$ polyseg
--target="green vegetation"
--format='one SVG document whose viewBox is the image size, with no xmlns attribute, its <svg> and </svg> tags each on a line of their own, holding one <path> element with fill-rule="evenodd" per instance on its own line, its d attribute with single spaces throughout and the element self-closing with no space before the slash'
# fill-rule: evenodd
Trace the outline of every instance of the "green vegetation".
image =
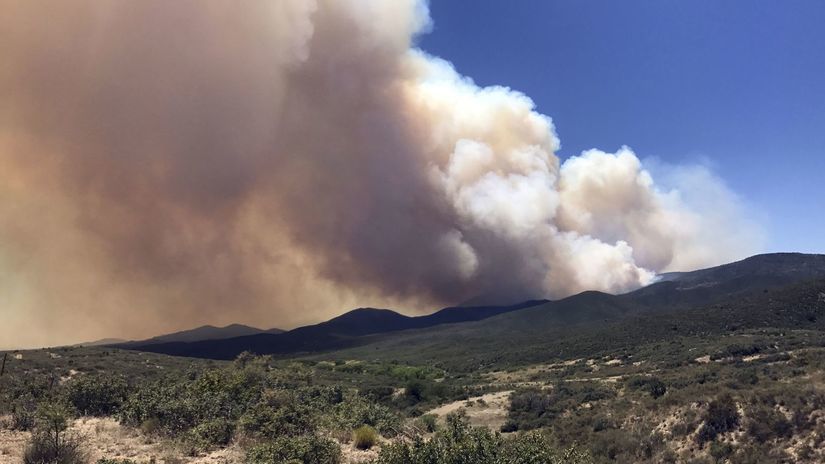
<svg viewBox="0 0 825 464">
<path fill-rule="evenodd" d="M 76 417 L 114 418 L 149 441 L 161 442 L 183 457 L 238 450 L 235 460 L 250 463 L 300 462 L 345 463 L 355 456 L 364 463 L 518 463 L 522 462 L 663 463 L 815 463 L 825 461 L 825 319 L 825 283 L 815 282 L 753 292 L 695 307 L 667 308 L 648 313 L 630 312 L 627 317 L 555 326 L 560 316 L 542 313 L 549 307 L 530 308 L 483 321 L 377 336 L 358 348 L 282 359 L 242 354 L 233 362 L 213 362 L 102 348 L 64 348 L 28 351 L 9 358 L 6 375 L 0 377 L 0 423 L 27 437 L 26 462 L 58 462 L 56 455 L 64 452 L 69 462 L 85 462 L 83 447 L 70 427 Z M 617 297 L 586 293 L 582 297 L 596 314 Z M 151 460 L 142 456 L 130 458 L 144 464 Z"/>
<path fill-rule="evenodd" d="M 465 417 L 458 415 L 447 416 L 446 426 L 429 440 L 417 438 L 410 442 L 399 441 L 383 448 L 376 464 L 528 464 L 535 463 L 558 464 L 583 464 L 591 462 L 587 455 L 572 448 L 559 452 L 547 437 L 539 433 L 529 433 L 506 438 L 485 428 L 470 427 Z"/>
<path fill-rule="evenodd" d="M 353 433 L 352 441 L 355 447 L 362 450 L 370 449 L 378 443 L 378 435 L 374 429 L 366 424 L 356 429 Z"/>
<path fill-rule="evenodd" d="M 65 405 L 58 403 L 42 403 L 38 410 L 36 428 L 32 437 L 26 448 L 23 458 L 24 464 L 83 464 L 87 458 L 81 448 L 80 443 L 76 438 L 67 435 L 68 421 L 71 414 Z"/>
<path fill-rule="evenodd" d="M 314 435 L 297 437 L 281 437 L 267 443 L 254 446 L 247 452 L 246 463 L 253 464 L 291 463 L 316 464 L 335 464 L 341 461 L 341 450 L 337 443 L 330 439 Z"/>
</svg>

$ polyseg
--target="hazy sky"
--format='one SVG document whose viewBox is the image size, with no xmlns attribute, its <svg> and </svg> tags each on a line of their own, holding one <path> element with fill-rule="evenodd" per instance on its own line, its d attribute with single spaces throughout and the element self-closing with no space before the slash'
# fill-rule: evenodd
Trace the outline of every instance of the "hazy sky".
<svg viewBox="0 0 825 464">
<path fill-rule="evenodd" d="M 411 314 L 464 302 L 510 303 L 538 297 L 560 298 L 586 289 L 620 293 L 651 283 L 657 273 L 709 267 L 768 250 L 824 251 L 822 152 L 825 147 L 824 8 L 820 3 L 758 2 L 479 2 L 404 0 L 249 0 L 237 5 L 223 0 L 60 1 L 0 0 L 0 321 L 0 346 L 39 346 L 108 337 L 140 338 L 199 325 L 239 323 L 287 328 L 323 320 L 357 306 L 391 307 Z"/>
<path fill-rule="evenodd" d="M 471 76 L 480 85 L 503 84 L 528 94 L 536 103 L 539 112 L 552 116 L 562 144 L 561 159 L 593 147 L 612 151 L 626 143 L 642 158 L 656 157 L 672 163 L 706 163 L 746 200 L 766 227 L 769 251 L 825 252 L 825 29 L 825 1 L 669 1 L 514 1 L 478 0 L 471 2 L 432 0 L 430 7 L 435 29 L 420 39 L 421 47 L 452 62 L 461 73 Z"/>
</svg>

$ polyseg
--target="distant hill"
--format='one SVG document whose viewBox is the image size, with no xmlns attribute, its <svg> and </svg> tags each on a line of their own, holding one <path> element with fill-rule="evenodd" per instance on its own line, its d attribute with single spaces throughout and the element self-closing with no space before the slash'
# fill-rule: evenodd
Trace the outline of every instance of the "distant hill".
<svg viewBox="0 0 825 464">
<path fill-rule="evenodd" d="M 617 296 L 596 292 L 587 292 L 556 301 L 472 323 L 462 324 L 446 329 L 441 327 L 401 334 L 395 337 L 371 337 L 359 346 L 334 354 L 345 358 L 409 360 L 418 363 L 450 363 L 451 367 L 501 365 L 541 362 L 559 358 L 579 357 L 606 350 L 627 350 L 644 343 L 673 340 L 685 336 L 717 336 L 741 329 L 762 327 L 825 330 L 825 258 L 821 255 L 766 255 L 690 274 L 686 284 L 663 282 L 626 294 Z M 774 280 L 765 272 L 766 266 L 773 266 L 777 276 Z"/>
<path fill-rule="evenodd" d="M 453 307 L 445 308 L 429 315 L 414 317 L 406 316 L 387 309 L 363 308 L 356 309 L 322 323 L 298 328 L 282 333 L 255 333 L 231 338 L 213 339 L 188 342 L 182 339 L 158 341 L 161 337 L 152 338 L 146 343 L 141 342 L 119 345 L 119 347 L 174 355 L 223 359 L 231 359 L 246 350 L 261 354 L 284 354 L 335 349 L 357 344 L 360 337 L 414 329 L 420 329 L 445 324 L 476 321 L 506 313 L 520 310 L 545 303 L 548 300 L 532 300 L 513 305 L 503 306 Z"/>
<path fill-rule="evenodd" d="M 76 347 L 84 346 L 86 347 L 103 346 L 123 343 L 127 342 L 127 340 L 116 338 L 105 338 L 103 339 L 95 340 L 95 341 L 79 343 L 71 346 Z"/>
<path fill-rule="evenodd" d="M 182 342 L 186 343 L 193 342 L 219 340 L 258 334 L 277 334 L 285 331 L 278 329 L 271 329 L 265 330 L 240 324 L 232 324 L 224 327 L 218 327 L 206 325 L 191 329 L 154 337 L 146 340 L 125 342 L 123 341 L 117 341 L 110 343 L 99 343 L 109 345 L 116 344 L 120 347 L 143 346 L 168 343 Z"/>
<path fill-rule="evenodd" d="M 732 263 L 690 272 L 675 272 L 662 274 L 659 278 L 663 281 L 675 282 L 679 289 L 685 290 L 700 287 L 713 287 L 725 284 L 729 285 L 733 282 L 748 287 L 753 287 L 763 285 L 775 285 L 822 277 L 825 272 L 825 255 L 819 254 L 785 253 L 774 253 L 758 255 Z"/>
<path fill-rule="evenodd" d="M 317 352 L 361 347 L 378 352 L 392 353 L 402 359 L 410 349 L 416 357 L 426 352 L 462 351 L 475 350 L 481 352 L 498 346 L 496 356 L 536 343 L 542 346 L 545 354 L 555 340 L 584 329 L 592 330 L 634 318 L 648 318 L 707 307 L 724 302 L 731 304 L 757 293 L 818 279 L 825 279 L 825 255 L 811 255 L 795 253 L 776 253 L 756 256 L 737 262 L 698 271 L 664 274 L 660 281 L 635 291 L 620 295 L 589 291 L 556 301 L 531 301 L 512 306 L 462 307 L 446 308 L 428 316 L 408 317 L 386 309 L 361 308 L 316 325 L 303 327 L 277 335 L 261 334 L 189 343 L 183 342 L 137 345 L 132 348 L 168 354 L 221 359 L 230 359 L 243 351 L 278 355 Z M 508 340 L 505 345 L 498 347 L 500 340 Z"/>
</svg>

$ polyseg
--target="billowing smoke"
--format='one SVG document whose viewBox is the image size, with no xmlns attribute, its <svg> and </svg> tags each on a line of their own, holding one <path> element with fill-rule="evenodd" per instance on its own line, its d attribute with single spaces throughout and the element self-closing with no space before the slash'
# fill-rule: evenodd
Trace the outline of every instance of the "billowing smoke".
<svg viewBox="0 0 825 464">
<path fill-rule="evenodd" d="M 562 296 L 587 289 L 621 292 L 649 283 L 659 271 L 709 265 L 741 257 L 758 247 L 758 230 L 745 219 L 737 199 L 705 168 L 664 168 L 668 183 L 659 186 L 628 147 L 609 154 L 594 149 L 559 164 L 559 143 L 551 119 L 536 112 L 530 98 L 504 87 L 480 88 L 446 62 L 415 49 L 412 40 L 430 26 L 426 5 L 414 0 L 252 0 L 239 3 L 220 0 L 145 0 L 132 2 L 3 0 L 0 22 L 0 345 L 58 343 L 105 335 L 136 336 L 207 322 L 290 326 L 328 316 L 356 304 L 390 305 L 408 311 L 465 301 L 499 301 Z"/>
</svg>

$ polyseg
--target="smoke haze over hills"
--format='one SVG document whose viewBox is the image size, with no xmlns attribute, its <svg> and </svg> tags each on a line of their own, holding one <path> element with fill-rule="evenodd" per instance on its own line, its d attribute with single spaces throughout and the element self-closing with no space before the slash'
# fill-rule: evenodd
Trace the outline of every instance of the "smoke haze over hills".
<svg viewBox="0 0 825 464">
<path fill-rule="evenodd" d="M 708 170 L 699 166 L 665 168 L 656 180 L 629 147 L 610 153 L 594 149 L 560 162 L 556 154 L 561 145 L 550 118 L 537 112 L 530 98 L 506 87 L 480 88 L 446 62 L 414 48 L 414 39 L 431 25 L 425 4 L 411 0 L 381 1 L 300 0 L 229 2 L 203 0 L 121 2 L 4 0 L 0 28 L 0 277 L 0 345 L 34 346 L 110 336 L 140 337 L 200 323 L 243 323 L 285 327 L 324 318 L 351 306 L 391 306 L 414 311 L 485 296 L 494 302 L 565 296 L 588 289 L 620 293 L 650 283 L 658 272 L 706 267 L 749 255 L 760 248 L 761 231 L 745 214 L 738 198 Z"/>
</svg>

